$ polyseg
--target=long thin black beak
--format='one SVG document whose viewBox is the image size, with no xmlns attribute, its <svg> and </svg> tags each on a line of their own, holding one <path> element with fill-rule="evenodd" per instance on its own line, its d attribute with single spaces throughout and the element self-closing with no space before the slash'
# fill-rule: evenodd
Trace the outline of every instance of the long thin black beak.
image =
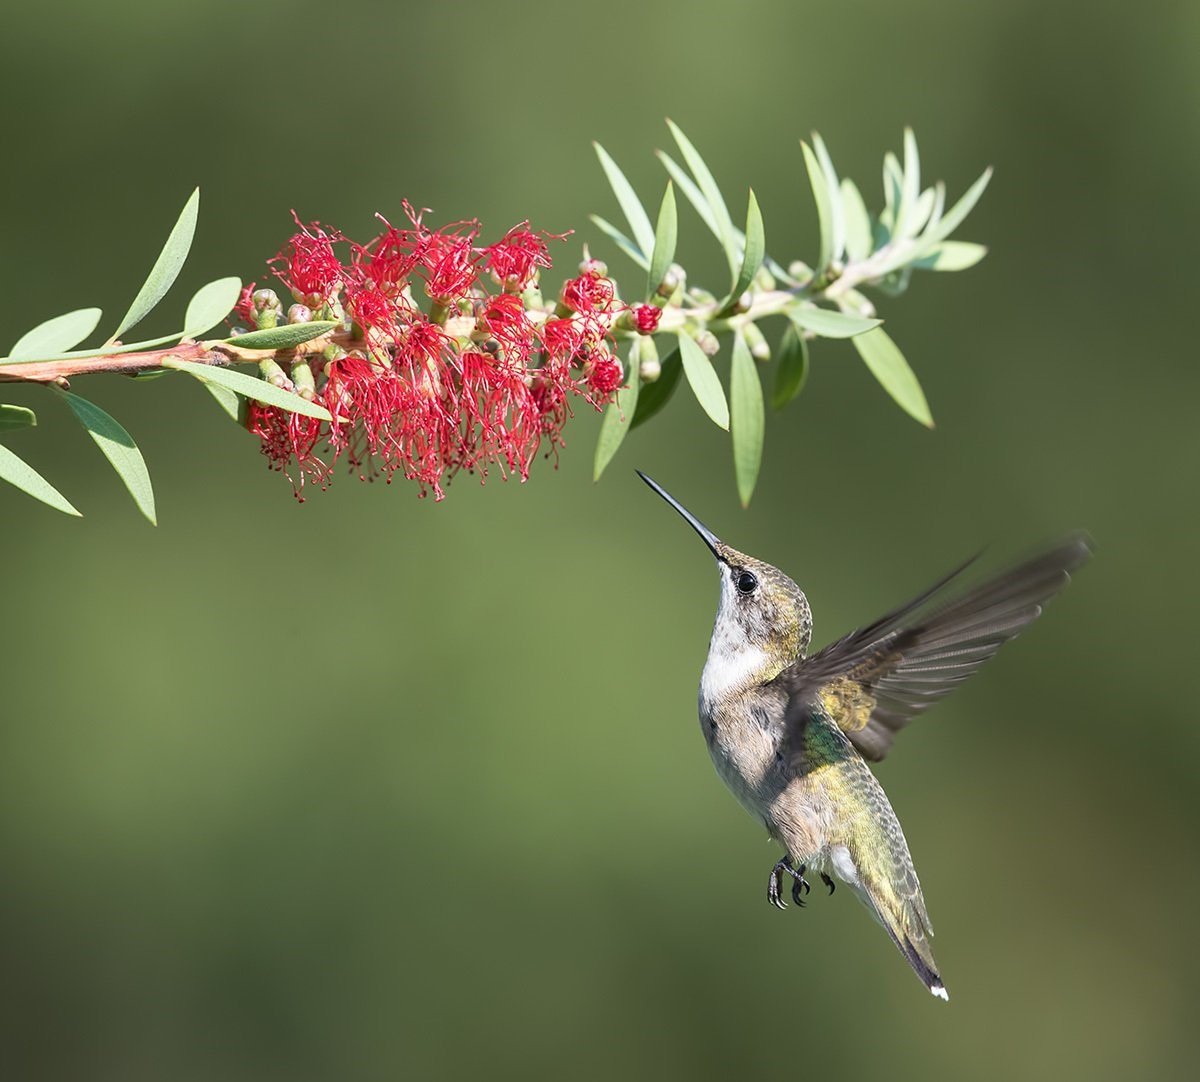
<svg viewBox="0 0 1200 1082">
<path fill-rule="evenodd" d="M 638 476 L 684 518 L 704 541 L 718 561 L 723 559 L 719 548 L 720 543 L 717 537 L 663 488 L 651 478 L 637 469 Z"/>
</svg>

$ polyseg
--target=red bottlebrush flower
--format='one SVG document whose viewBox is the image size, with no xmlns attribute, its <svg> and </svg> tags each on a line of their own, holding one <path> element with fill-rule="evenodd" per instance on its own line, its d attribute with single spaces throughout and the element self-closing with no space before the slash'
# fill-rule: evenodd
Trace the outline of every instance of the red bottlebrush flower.
<svg viewBox="0 0 1200 1082">
<path fill-rule="evenodd" d="M 519 292 L 525 289 L 535 277 L 539 268 L 547 268 L 551 266 L 546 239 L 563 239 L 567 234 L 549 236 L 531 231 L 527 221 L 509 230 L 502 240 L 484 249 L 487 267 L 497 280 L 508 289 Z"/>
<path fill-rule="evenodd" d="M 545 352 L 554 357 L 559 357 L 567 361 L 571 360 L 580 349 L 585 339 L 585 329 L 579 321 L 571 318 L 556 318 L 546 320 L 542 328 L 542 336 Z"/>
<path fill-rule="evenodd" d="M 426 271 L 426 293 L 437 302 L 447 305 L 464 297 L 474 284 L 478 273 L 479 256 L 473 244 L 478 229 L 473 227 L 464 235 L 439 232 L 432 233 L 426 238 L 421 257 L 421 261 Z"/>
<path fill-rule="evenodd" d="M 303 500 L 301 493 L 307 480 L 317 484 L 324 489 L 331 473 L 330 467 L 315 454 L 315 448 L 321 438 L 323 423 L 316 419 L 250 400 L 247 405 L 246 428 L 261 439 L 261 453 L 267 457 L 270 468 L 285 473 L 292 482 L 294 493 L 298 499 Z M 288 470 L 293 460 L 298 468 L 295 476 Z"/>
<path fill-rule="evenodd" d="M 256 314 L 252 296 L 256 288 L 256 283 L 252 282 L 242 288 L 238 301 L 233 310 L 233 314 L 252 329 L 255 328 Z"/>
<path fill-rule="evenodd" d="M 609 396 L 621 386 L 624 379 L 624 369 L 619 360 L 610 353 L 604 351 L 591 363 L 587 378 L 588 385 L 603 397 Z"/>
<path fill-rule="evenodd" d="M 400 229 L 383 220 L 384 231 L 364 246 L 350 242 L 348 265 L 339 260 L 333 245 L 346 239 L 313 223 L 301 228 L 274 260 L 278 275 L 306 305 L 326 304 L 352 321 L 357 348 L 328 362 L 314 394 L 334 418 L 325 423 L 262 405 L 251 406 L 248 424 L 274 469 L 289 470 L 297 495 L 308 481 L 327 485 L 331 464 L 343 456 L 362 479 L 391 478 L 398 472 L 441 500 L 447 480 L 463 469 L 485 477 L 492 466 L 525 479 L 541 446 L 556 455 L 574 397 L 599 407 L 623 381 L 623 368 L 603 344 L 621 307 L 601 265 L 589 265 L 567 291 L 575 306 L 569 318 L 535 318 L 516 291 L 550 263 L 546 234 L 535 233 L 523 222 L 490 247 L 477 247 L 478 223 L 469 220 L 438 230 L 429 229 L 408 202 L 404 204 L 411 228 Z M 446 309 L 465 311 L 469 301 L 477 322 L 470 339 L 453 336 L 440 320 Z M 413 301 L 414 278 L 442 310 L 436 318 L 423 313 Z M 478 283 L 479 269 L 486 265 L 507 291 L 489 296 Z M 252 321 L 257 314 L 251 286 L 238 303 Z"/>
<path fill-rule="evenodd" d="M 604 275 L 594 271 L 590 271 L 563 283 L 561 296 L 562 304 L 570 311 L 586 315 L 607 313 L 611 310 L 615 297 L 615 288 L 613 282 Z"/>
<path fill-rule="evenodd" d="M 303 225 L 293 211 L 293 216 L 300 229 L 270 262 L 283 264 L 283 270 L 275 273 L 290 288 L 294 299 L 316 309 L 335 295 L 344 278 L 344 269 L 333 248 L 333 243 L 343 239 L 339 233 L 328 234 L 315 222 Z"/>
<path fill-rule="evenodd" d="M 657 330 L 662 314 L 662 310 L 654 305 L 640 304 L 631 309 L 638 332 L 644 335 L 653 333 Z"/>
</svg>

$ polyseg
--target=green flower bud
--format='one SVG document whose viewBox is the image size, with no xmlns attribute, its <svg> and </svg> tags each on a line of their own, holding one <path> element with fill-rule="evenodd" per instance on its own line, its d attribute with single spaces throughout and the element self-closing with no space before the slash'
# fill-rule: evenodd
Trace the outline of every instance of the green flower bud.
<svg viewBox="0 0 1200 1082">
<path fill-rule="evenodd" d="M 651 336 L 642 336 L 637 341 L 637 360 L 639 367 L 639 375 L 642 382 L 649 383 L 657 381 L 661 374 L 661 366 L 657 349 L 654 340 Z"/>
<path fill-rule="evenodd" d="M 770 345 L 757 325 L 753 323 L 748 323 L 743 326 L 742 330 L 751 354 L 754 359 L 761 362 L 769 361 L 771 354 Z"/>
<path fill-rule="evenodd" d="M 703 329 L 694 337 L 697 343 L 706 356 L 713 357 L 719 352 L 719 342 L 716 335 L 711 330 Z"/>
</svg>

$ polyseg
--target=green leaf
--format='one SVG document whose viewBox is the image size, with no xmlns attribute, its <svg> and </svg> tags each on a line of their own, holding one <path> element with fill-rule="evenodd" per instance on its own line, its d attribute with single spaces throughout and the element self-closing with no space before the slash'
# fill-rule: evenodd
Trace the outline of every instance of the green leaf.
<svg viewBox="0 0 1200 1082">
<path fill-rule="evenodd" d="M 699 188 L 682 167 L 671 158 L 666 152 L 659 150 L 656 154 L 664 166 L 675 185 L 679 187 L 704 223 L 718 241 L 723 243 L 722 234 L 712 211 Z"/>
<path fill-rule="evenodd" d="M 918 148 L 912 128 L 906 128 L 904 134 L 904 163 L 901 174 L 899 200 L 896 210 L 892 232 L 893 237 L 900 239 L 911 237 L 919 230 L 920 226 L 916 224 L 916 206 L 920 191 L 920 166 Z"/>
<path fill-rule="evenodd" d="M 762 459 L 765 420 L 762 389 L 758 372 L 748 344 L 742 334 L 738 333 L 734 338 L 731 366 L 731 431 L 737 489 L 743 506 L 748 506 L 758 477 Z"/>
<path fill-rule="evenodd" d="M 993 172 L 992 168 L 988 167 L 954 206 L 943 215 L 937 226 L 928 230 L 922 240 L 935 243 L 948 237 L 962 222 L 972 210 L 988 185 Z"/>
<path fill-rule="evenodd" d="M 820 234 L 820 246 L 817 264 L 813 271 L 818 275 L 824 272 L 833 258 L 833 245 L 832 200 L 820 162 L 813 151 L 806 142 L 801 141 L 801 146 L 817 212 Z"/>
<path fill-rule="evenodd" d="M 884 235 L 884 240 L 890 238 L 896 221 L 896 213 L 902 197 L 903 173 L 899 160 L 893 152 L 887 151 L 883 161 L 883 182 L 885 201 L 885 208 L 879 218 Z M 884 242 L 878 241 L 875 247 L 879 247 Z"/>
<path fill-rule="evenodd" d="M 24 334 L 14 345 L 6 359 L 15 362 L 41 360 L 71 349 L 93 332 L 103 314 L 99 308 L 87 308 L 72 311 L 45 321 Z"/>
<path fill-rule="evenodd" d="M 809 358 L 807 342 L 798 328 L 789 321 L 781 340 L 772 396 L 772 406 L 778 410 L 799 395 L 807 379 L 809 368 Z"/>
<path fill-rule="evenodd" d="M 196 188 L 186 203 L 150 273 L 110 341 L 116 340 L 127 330 L 142 320 L 157 304 L 173 284 L 189 253 L 197 221 L 200 189 Z"/>
<path fill-rule="evenodd" d="M 232 391 L 221 385 L 207 381 L 202 384 L 235 423 L 241 423 L 240 397 Z"/>
<path fill-rule="evenodd" d="M 640 379 L 640 337 L 631 344 L 628 356 L 627 385 L 618 392 L 616 400 L 608 406 L 602 422 L 595 451 L 593 477 L 597 482 L 631 428 L 639 397 Z"/>
<path fill-rule="evenodd" d="M 677 211 L 673 185 L 668 181 L 658 215 L 648 275 L 648 297 L 653 296 L 663 281 L 667 271 L 674 260 L 677 238 Z"/>
<path fill-rule="evenodd" d="M 617 164 L 597 141 L 593 145 L 608 180 L 627 220 L 637 245 L 643 253 L 651 253 L 656 235 L 647 214 L 638 196 Z"/>
<path fill-rule="evenodd" d="M 725 393 L 711 361 L 695 340 L 685 332 L 680 332 L 678 337 L 683 368 L 695 397 L 709 417 L 720 427 L 727 430 L 729 426 L 729 412 Z"/>
<path fill-rule="evenodd" d="M 873 251 L 873 238 L 870 217 L 859 189 L 851 179 L 847 178 L 842 180 L 840 185 L 841 201 L 846 233 L 846 253 L 849 260 L 856 262 L 866 259 Z"/>
<path fill-rule="evenodd" d="M 678 126 L 668 119 L 667 124 L 711 211 L 717 234 L 723 246 L 731 271 L 736 269 L 739 255 L 734 237 L 733 223 L 718 186 L 702 157 Z"/>
<path fill-rule="evenodd" d="M 649 261 L 636 245 L 616 227 L 600 216 L 591 213 L 589 219 L 619 247 L 635 264 L 644 269 L 648 269 Z"/>
<path fill-rule="evenodd" d="M 218 384 L 245 397 L 303 415 L 331 422 L 332 418 L 325 408 L 298 395 L 281 389 L 261 379 L 234 370 L 186 361 L 178 358 L 169 357 L 163 361 L 163 367 L 185 372 L 204 382 Z"/>
<path fill-rule="evenodd" d="M 818 133 L 813 132 L 812 137 L 814 151 L 825 181 L 830 219 L 830 259 L 840 261 L 843 257 L 845 245 L 845 226 L 840 197 L 840 182 L 825 143 Z"/>
<path fill-rule="evenodd" d="M 987 247 L 976 243 L 948 240 L 937 244 L 928 254 L 913 262 L 912 266 L 917 269 L 940 271 L 961 271 L 976 265 L 987 253 Z"/>
<path fill-rule="evenodd" d="M 11 404 L 0 404 L 0 431 L 16 430 L 37 425 L 36 416 L 33 411 L 25 407 Z"/>
<path fill-rule="evenodd" d="M 318 337 L 339 326 L 335 321 L 314 321 L 282 325 L 219 340 L 241 348 L 257 350 L 279 350 L 291 348 Z"/>
<path fill-rule="evenodd" d="M 663 409 L 678 387 L 682 371 L 680 350 L 676 347 L 661 361 L 659 378 L 655 382 L 642 383 L 639 390 L 637 406 L 629 428 L 634 429 L 644 423 Z"/>
<path fill-rule="evenodd" d="M 933 421 L 926 399 L 915 374 L 894 342 L 883 330 L 878 328 L 853 339 L 853 343 L 870 371 L 893 399 L 911 416 L 925 426 L 933 428 Z"/>
<path fill-rule="evenodd" d="M 48 482 L 36 471 L 5 446 L 0 443 L 0 480 L 6 481 L 44 503 L 64 513 L 75 516 L 80 516 L 79 512 Z"/>
<path fill-rule="evenodd" d="M 725 310 L 731 309 L 750 286 L 762 264 L 765 253 L 765 243 L 764 228 L 760 210 L 752 188 L 749 193 L 745 241 L 740 270 L 736 275 Z"/>
<path fill-rule="evenodd" d="M 70 392 L 58 391 L 122 480 L 140 511 L 152 524 L 156 525 L 155 500 L 149 475 L 143 456 L 130 435 L 115 419 L 95 404 Z"/>
<path fill-rule="evenodd" d="M 788 309 L 786 313 L 789 319 L 804 329 L 825 338 L 847 338 L 862 334 L 881 325 L 882 320 L 851 315 L 841 312 L 805 304 L 798 304 Z"/>
<path fill-rule="evenodd" d="M 227 277 L 210 282 L 198 290 L 189 302 L 186 312 L 182 337 L 194 339 L 226 318 L 237 303 L 241 292 L 241 280 L 236 277 Z"/>
</svg>

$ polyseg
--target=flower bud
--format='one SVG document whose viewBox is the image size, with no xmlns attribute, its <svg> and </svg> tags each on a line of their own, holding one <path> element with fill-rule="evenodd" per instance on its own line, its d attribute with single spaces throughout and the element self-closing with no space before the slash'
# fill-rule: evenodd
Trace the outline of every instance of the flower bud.
<svg viewBox="0 0 1200 1082">
<path fill-rule="evenodd" d="M 696 341 L 705 355 L 711 358 L 715 356 L 719 351 L 719 343 L 715 334 L 709 330 L 705 329 L 698 332 L 695 336 Z"/>
<path fill-rule="evenodd" d="M 646 336 L 638 339 L 636 344 L 638 351 L 637 356 L 639 367 L 639 375 L 642 382 L 649 383 L 657 381 L 661 374 L 661 365 L 659 359 L 657 347 L 652 337 Z"/>
<path fill-rule="evenodd" d="M 876 314 L 876 308 L 869 298 L 855 290 L 846 290 L 839 299 L 843 308 L 848 309 L 854 313 L 865 318 L 874 318 Z"/>
<path fill-rule="evenodd" d="M 291 377 L 297 394 L 310 402 L 316 398 L 314 374 L 308 362 L 298 361 L 291 366 Z"/>
<path fill-rule="evenodd" d="M 802 285 L 809 283 L 813 277 L 813 272 L 811 267 L 802 261 L 798 260 L 790 263 L 787 269 L 790 276 L 795 280 Z"/>
<path fill-rule="evenodd" d="M 313 314 L 311 309 L 305 305 L 297 303 L 289 307 L 287 315 L 287 320 L 289 324 L 295 324 L 309 322 L 313 319 Z"/>
<path fill-rule="evenodd" d="M 294 385 L 277 362 L 272 359 L 268 358 L 259 362 L 259 369 L 261 377 L 271 385 L 283 390 L 290 391 L 294 390 Z"/>
<path fill-rule="evenodd" d="M 755 323 L 748 323 L 743 326 L 742 330 L 752 357 L 758 361 L 765 362 L 769 360 L 771 355 L 770 346 L 762 332 Z"/>
</svg>

